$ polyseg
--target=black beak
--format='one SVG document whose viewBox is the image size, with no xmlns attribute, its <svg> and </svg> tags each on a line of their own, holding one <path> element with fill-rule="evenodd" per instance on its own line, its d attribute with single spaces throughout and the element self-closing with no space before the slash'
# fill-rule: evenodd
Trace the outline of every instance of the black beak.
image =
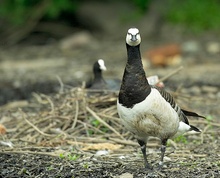
<svg viewBox="0 0 220 178">
<path fill-rule="evenodd" d="M 136 35 L 131 35 L 131 41 L 136 41 L 137 40 Z"/>
</svg>

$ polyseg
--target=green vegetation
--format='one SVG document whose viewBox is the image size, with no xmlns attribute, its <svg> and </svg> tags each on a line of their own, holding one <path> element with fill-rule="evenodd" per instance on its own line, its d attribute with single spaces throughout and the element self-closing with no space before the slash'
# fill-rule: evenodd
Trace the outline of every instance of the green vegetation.
<svg viewBox="0 0 220 178">
<path fill-rule="evenodd" d="M 217 161 L 216 164 L 219 168 L 220 166 L 220 161 Z"/>
<path fill-rule="evenodd" d="M 53 165 L 49 165 L 51 166 L 47 167 L 47 170 L 50 171 L 55 169 Z"/>
<path fill-rule="evenodd" d="M 43 0 L 5 0 L 1 3 L 0 8 L 0 15 L 7 20 L 13 24 L 17 25 L 21 25 L 31 19 L 32 20 L 38 19 L 43 17 L 43 18 L 51 20 L 55 19 L 59 19 L 61 14 L 65 12 L 65 13 L 74 14 L 78 7 L 82 1 L 76 0 L 49 0 L 51 1 Z M 149 4 L 150 4 L 151 0 L 132 0 L 133 4 L 137 7 L 137 14 L 142 14 L 143 12 L 147 10 Z"/>
<path fill-rule="evenodd" d="M 18 173 L 18 175 L 24 175 L 22 174 L 29 175 L 30 175 L 30 172 L 26 169 L 28 168 L 22 168 Z"/>
<path fill-rule="evenodd" d="M 151 0 L 133 0 L 133 2 L 138 9 L 141 13 L 145 12 L 149 6 L 149 5 L 151 2 Z"/>
<path fill-rule="evenodd" d="M 89 165 L 87 161 L 84 165 L 83 163 L 83 168 L 88 169 L 89 167 Z"/>
<path fill-rule="evenodd" d="M 76 154 L 69 152 L 71 153 L 69 153 L 66 155 L 65 155 L 62 153 L 60 153 L 59 157 L 62 159 L 67 159 L 71 161 L 75 161 L 81 156 L 77 154 Z"/>
<path fill-rule="evenodd" d="M 59 156 L 61 159 L 65 158 L 65 155 L 62 153 L 61 152 Z"/>
<path fill-rule="evenodd" d="M 104 127 L 103 124 L 101 124 L 99 120 L 95 119 L 94 117 L 90 117 L 90 124 L 95 128 L 101 132 L 99 133 L 103 132 L 101 133 L 106 133 L 109 131 L 109 127 L 108 129 L 105 125 Z M 89 136 L 90 135 L 97 134 L 94 129 L 88 129 Z"/>
<path fill-rule="evenodd" d="M 175 136 L 174 141 L 177 143 L 182 143 L 187 144 L 188 142 L 185 136 L 184 135 L 180 135 L 176 137 Z"/>
<path fill-rule="evenodd" d="M 175 24 L 178 24 L 186 26 L 189 30 L 191 30 L 195 32 L 200 32 L 206 30 L 215 30 L 220 28 L 220 5 L 219 1 L 213 0 L 186 0 L 182 1 L 174 0 L 169 0 L 169 7 L 166 16 L 167 20 Z"/>
<path fill-rule="evenodd" d="M 29 20 L 27 19 L 32 19 L 44 17 L 48 19 L 55 19 L 59 17 L 62 12 L 67 12 L 74 13 L 77 7 L 77 0 L 52 0 L 48 1 L 44 0 L 5 0 L 1 3 L 0 8 L 0 13 L 1 17 L 3 17 L 14 24 L 19 25 L 24 23 Z"/>
<path fill-rule="evenodd" d="M 206 119 L 209 123 L 213 121 L 213 116 L 212 115 L 208 115 L 207 114 Z"/>
<path fill-rule="evenodd" d="M 192 163 L 194 162 L 181 161 L 178 163 L 182 165 L 181 166 L 187 167 L 189 169 L 195 169 L 193 168 L 198 167 L 198 163 L 196 162 Z"/>
<path fill-rule="evenodd" d="M 213 120 L 213 116 L 212 115 L 208 115 L 207 114 L 206 119 L 208 123 L 209 128 L 212 128 L 213 126 L 212 127 L 211 123 Z"/>
<path fill-rule="evenodd" d="M 68 159 L 71 161 L 76 161 L 80 156 L 81 155 L 73 154 L 69 153 L 68 155 Z"/>
<path fill-rule="evenodd" d="M 47 20 L 60 19 L 63 13 L 73 15 L 82 2 L 78 0 L 49 0 L 51 1 L 43 0 L 4 0 L 0 5 L 0 16 L 13 24 L 17 25 L 21 25 L 32 20 L 37 21 L 42 18 Z M 186 26 L 190 30 L 192 30 L 196 32 L 213 29 L 220 29 L 220 5 L 219 1 L 215 0 L 186 0 L 182 1 L 176 0 L 167 0 L 167 6 L 163 9 L 166 11 L 165 15 L 165 19 L 169 22 Z M 136 7 L 133 16 L 138 18 L 145 13 L 153 0 L 133 0 L 131 1 L 124 1 L 124 3 L 133 3 Z M 132 14 L 128 14 L 129 17 Z M 160 7 L 157 8 L 160 9 Z"/>
</svg>

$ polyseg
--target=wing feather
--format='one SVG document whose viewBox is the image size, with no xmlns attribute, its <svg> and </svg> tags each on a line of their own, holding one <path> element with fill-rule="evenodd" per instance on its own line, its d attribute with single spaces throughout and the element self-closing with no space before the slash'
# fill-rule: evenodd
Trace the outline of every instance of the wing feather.
<svg viewBox="0 0 220 178">
<path fill-rule="evenodd" d="M 182 110 L 176 103 L 174 99 L 171 94 L 167 92 L 161 88 L 154 86 L 152 86 L 152 87 L 157 89 L 160 93 L 162 97 L 166 100 L 177 113 L 179 117 L 180 121 L 181 121 L 187 124 L 188 126 L 189 124 L 189 122 L 185 114 Z"/>
</svg>

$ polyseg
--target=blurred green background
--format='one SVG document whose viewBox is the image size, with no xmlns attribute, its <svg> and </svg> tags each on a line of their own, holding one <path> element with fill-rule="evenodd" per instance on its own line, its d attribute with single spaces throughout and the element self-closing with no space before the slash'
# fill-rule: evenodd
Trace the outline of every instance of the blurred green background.
<svg viewBox="0 0 220 178">
<path fill-rule="evenodd" d="M 23 29 L 23 35 L 30 33 L 39 22 L 46 22 L 50 21 L 58 23 L 60 22 L 68 26 L 78 26 L 85 27 L 87 26 L 77 19 L 77 12 L 80 8 L 82 4 L 94 2 L 98 2 L 97 0 L 53 0 L 3 0 L 0 4 L 0 37 L 10 36 L 9 40 L 14 39 L 14 43 L 18 42 L 20 39 L 16 36 L 20 35 L 12 35 L 14 31 L 18 30 Z M 163 22 L 169 23 L 175 25 L 179 25 L 187 29 L 192 32 L 200 33 L 209 30 L 216 30 L 216 31 L 220 29 L 220 1 L 216 0 L 185 0 L 183 1 L 175 0 L 123 0 L 122 3 L 127 4 L 131 4 L 136 8 L 129 14 L 126 15 L 130 18 L 127 18 L 132 20 L 140 18 L 148 14 L 150 8 L 153 2 L 157 1 L 156 6 L 161 6 L 158 10 L 163 19 Z M 105 2 L 109 4 L 115 0 L 103 0 L 99 2 Z"/>
</svg>

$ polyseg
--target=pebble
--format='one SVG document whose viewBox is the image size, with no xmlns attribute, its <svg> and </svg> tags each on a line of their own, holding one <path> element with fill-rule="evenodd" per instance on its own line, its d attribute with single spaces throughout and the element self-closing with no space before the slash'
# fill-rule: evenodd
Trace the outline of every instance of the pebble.
<svg viewBox="0 0 220 178">
<path fill-rule="evenodd" d="M 95 155 L 95 156 L 99 156 L 108 155 L 109 153 L 109 151 L 105 150 L 100 150 L 96 152 Z"/>
<path fill-rule="evenodd" d="M 133 178 L 133 175 L 129 173 L 125 173 L 121 174 L 118 178 Z"/>
<path fill-rule="evenodd" d="M 83 47 L 88 45 L 91 44 L 91 41 L 94 41 L 92 35 L 90 33 L 86 32 L 77 32 L 79 33 L 74 33 L 74 34 L 65 38 L 60 41 L 60 45 L 61 49 L 66 50 L 71 50 L 71 49 Z"/>
<path fill-rule="evenodd" d="M 184 42 L 182 45 L 182 50 L 185 52 L 196 52 L 200 50 L 200 47 L 198 42 L 196 41 L 186 41 L 188 42 Z"/>
<path fill-rule="evenodd" d="M 0 141 L 0 144 L 6 146 L 11 147 L 9 148 L 13 148 L 13 143 L 9 141 L 10 142 Z"/>
<path fill-rule="evenodd" d="M 208 43 L 206 47 L 208 52 L 212 54 L 216 54 L 216 53 L 220 52 L 220 44 L 217 42 L 212 42 Z"/>
<path fill-rule="evenodd" d="M 170 157 L 164 156 L 164 161 L 168 162 L 169 160 L 169 162 L 172 161 Z"/>
<path fill-rule="evenodd" d="M 189 93 L 196 94 L 200 94 L 201 92 L 201 88 L 198 86 L 192 86 L 194 87 L 190 87 L 188 90 L 187 92 L 186 90 L 186 93 L 191 92 Z"/>
</svg>

